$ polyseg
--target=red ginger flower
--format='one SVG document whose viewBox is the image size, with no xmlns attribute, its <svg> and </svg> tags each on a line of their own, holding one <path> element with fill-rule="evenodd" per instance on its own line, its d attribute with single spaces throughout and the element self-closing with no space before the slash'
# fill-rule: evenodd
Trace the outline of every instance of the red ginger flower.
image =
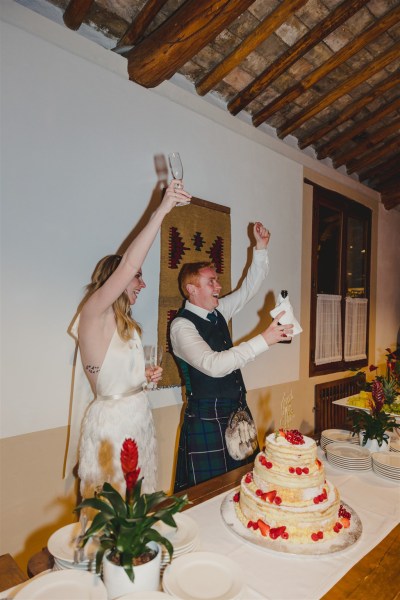
<svg viewBox="0 0 400 600">
<path fill-rule="evenodd" d="M 385 398 L 382 383 L 375 379 L 372 383 L 372 395 L 374 407 L 373 405 L 372 409 L 372 413 L 375 414 L 379 413 L 381 410 L 385 401 Z"/>
<path fill-rule="evenodd" d="M 121 466 L 127 486 L 127 494 L 128 496 L 133 489 L 139 476 L 140 470 L 138 467 L 138 449 L 135 441 L 128 437 L 123 443 L 120 455 Z"/>
</svg>

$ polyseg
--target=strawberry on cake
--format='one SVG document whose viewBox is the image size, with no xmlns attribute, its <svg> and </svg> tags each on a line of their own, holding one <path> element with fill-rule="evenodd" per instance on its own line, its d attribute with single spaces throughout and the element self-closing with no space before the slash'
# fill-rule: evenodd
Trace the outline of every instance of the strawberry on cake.
<svg viewBox="0 0 400 600">
<path fill-rule="evenodd" d="M 317 457 L 317 449 L 315 441 L 296 430 L 281 430 L 267 436 L 264 450 L 257 455 L 253 470 L 242 478 L 240 490 L 234 497 L 236 513 L 241 522 L 257 535 L 268 537 L 273 540 L 278 539 L 297 544 L 313 543 L 333 538 L 349 527 L 351 515 L 341 504 L 337 489 L 325 477 L 324 467 Z"/>
</svg>

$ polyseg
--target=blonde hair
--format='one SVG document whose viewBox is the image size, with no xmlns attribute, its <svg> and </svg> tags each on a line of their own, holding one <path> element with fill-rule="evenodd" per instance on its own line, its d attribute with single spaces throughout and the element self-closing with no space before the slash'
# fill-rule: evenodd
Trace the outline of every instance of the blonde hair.
<svg viewBox="0 0 400 600">
<path fill-rule="evenodd" d="M 140 336 L 142 332 L 140 325 L 131 317 L 131 307 L 127 293 L 124 291 L 114 302 L 112 306 L 115 316 L 118 333 L 120 337 L 123 341 L 130 341 L 135 330 Z M 91 283 L 86 286 L 86 292 L 83 303 L 98 289 L 105 283 L 118 266 L 122 257 L 119 255 L 108 255 L 100 260 L 96 266 L 91 277 Z"/>
<path fill-rule="evenodd" d="M 189 294 L 187 290 L 187 285 L 192 284 L 198 286 L 200 274 L 200 270 L 206 268 L 210 268 L 215 269 L 215 265 L 211 262 L 201 261 L 203 262 L 188 263 L 184 264 L 181 269 L 178 279 L 179 285 L 181 292 L 185 298 L 189 298 Z"/>
</svg>

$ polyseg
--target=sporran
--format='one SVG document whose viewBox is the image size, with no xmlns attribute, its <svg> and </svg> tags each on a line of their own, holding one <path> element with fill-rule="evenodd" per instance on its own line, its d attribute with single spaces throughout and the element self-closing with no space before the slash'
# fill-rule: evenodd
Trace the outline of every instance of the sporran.
<svg viewBox="0 0 400 600">
<path fill-rule="evenodd" d="M 226 444 L 229 455 L 236 460 L 242 460 L 253 454 L 258 445 L 257 436 L 257 432 L 254 421 L 243 408 L 240 407 L 230 415 L 225 435 Z"/>
</svg>

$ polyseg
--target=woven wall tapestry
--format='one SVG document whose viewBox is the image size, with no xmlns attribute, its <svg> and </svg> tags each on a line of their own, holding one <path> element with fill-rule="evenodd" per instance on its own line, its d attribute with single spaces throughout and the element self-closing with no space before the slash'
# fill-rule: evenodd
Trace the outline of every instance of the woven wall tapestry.
<svg viewBox="0 0 400 600">
<path fill-rule="evenodd" d="M 163 368 L 163 378 L 158 387 L 180 386 L 182 383 L 178 368 L 172 354 L 169 339 L 169 324 L 183 304 L 183 297 L 180 292 L 178 284 L 178 275 L 183 264 L 189 262 L 209 261 L 214 263 L 224 294 L 231 292 L 231 253 L 230 208 L 192 197 L 191 205 L 174 208 L 165 218 L 161 228 L 161 253 L 158 320 L 158 346 L 162 345 L 164 349 Z"/>
</svg>

